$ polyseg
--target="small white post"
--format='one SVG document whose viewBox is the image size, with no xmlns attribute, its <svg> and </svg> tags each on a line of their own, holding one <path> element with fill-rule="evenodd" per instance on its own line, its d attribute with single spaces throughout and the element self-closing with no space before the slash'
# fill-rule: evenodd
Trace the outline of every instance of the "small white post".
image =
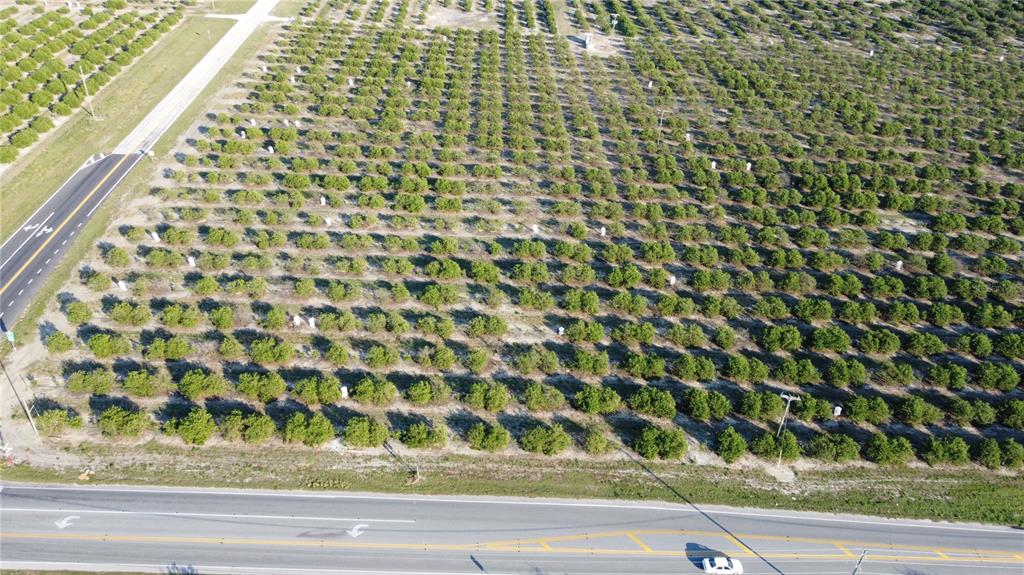
<svg viewBox="0 0 1024 575">
<path fill-rule="evenodd" d="M 563 336 L 565 331 L 565 329 L 563 326 L 559 326 L 558 329 L 558 334 L 559 336 Z"/>
<path fill-rule="evenodd" d="M 315 318 L 313 317 L 309 317 L 308 320 L 308 324 L 311 329 L 316 329 Z"/>
<path fill-rule="evenodd" d="M 118 288 L 122 291 L 127 291 L 127 286 L 123 280 L 118 280 L 117 283 Z"/>
<path fill-rule="evenodd" d="M 340 388 L 341 392 L 341 395 L 343 399 L 347 399 L 349 397 L 349 393 L 348 386 L 344 385 L 343 384 Z"/>
<path fill-rule="evenodd" d="M 669 278 L 669 284 L 670 286 L 674 286 L 676 284 L 677 280 L 676 276 L 674 275 L 670 275 Z"/>
<path fill-rule="evenodd" d="M 842 406 L 836 404 L 833 408 L 833 417 L 837 418 L 841 416 L 842 412 Z"/>
<path fill-rule="evenodd" d="M 151 231 L 151 236 L 154 242 L 156 243 L 160 243 L 161 241 L 159 234 L 155 231 Z"/>
<path fill-rule="evenodd" d="M 354 78 L 352 77 L 348 77 L 347 82 L 349 87 L 355 86 L 354 85 Z"/>
<path fill-rule="evenodd" d="M 332 219 L 328 217 L 326 218 L 325 219 L 325 223 L 327 227 L 333 226 L 332 225 Z"/>
<path fill-rule="evenodd" d="M 717 168 L 717 161 L 712 161 L 711 164 L 711 168 L 712 170 L 716 170 Z"/>
<path fill-rule="evenodd" d="M 752 164 L 751 162 L 747 162 L 746 165 L 746 171 L 750 172 L 752 168 Z"/>
<path fill-rule="evenodd" d="M 253 118 L 249 118 L 249 124 L 254 127 L 257 125 L 256 120 Z"/>
<path fill-rule="evenodd" d="M 647 86 L 648 89 L 651 89 L 653 86 L 653 80 L 649 80 Z"/>
<path fill-rule="evenodd" d="M 688 142 L 690 142 L 692 137 L 690 133 L 688 131 L 685 135 L 685 140 Z"/>
<path fill-rule="evenodd" d="M 192 256 L 187 256 L 187 260 L 189 267 L 196 267 L 196 261 L 194 257 Z"/>
<path fill-rule="evenodd" d="M 268 152 L 272 154 L 274 153 L 274 149 L 273 146 L 268 146 L 267 149 Z"/>
<path fill-rule="evenodd" d="M 301 317 L 297 315 L 293 316 L 293 326 L 296 327 L 300 327 L 303 322 Z"/>
<path fill-rule="evenodd" d="M 320 196 L 320 200 L 319 198 L 320 204 L 322 206 L 326 206 L 327 202 L 326 198 L 324 196 Z"/>
<path fill-rule="evenodd" d="M 605 237 L 607 231 L 605 226 L 601 226 L 600 231 L 600 235 L 601 237 Z"/>
<path fill-rule="evenodd" d="M 535 234 L 539 234 L 540 232 L 539 227 L 537 224 L 533 224 L 532 227 L 532 232 Z"/>
<path fill-rule="evenodd" d="M 895 263 L 894 267 L 896 271 L 902 271 L 903 267 L 904 264 L 902 260 L 899 260 Z"/>
</svg>

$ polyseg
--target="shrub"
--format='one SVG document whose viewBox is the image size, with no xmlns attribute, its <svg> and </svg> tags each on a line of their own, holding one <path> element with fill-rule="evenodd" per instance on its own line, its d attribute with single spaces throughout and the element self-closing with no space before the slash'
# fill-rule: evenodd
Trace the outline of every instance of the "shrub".
<svg viewBox="0 0 1024 575">
<path fill-rule="evenodd" d="M 494 452 L 501 451 L 507 448 L 510 440 L 510 435 L 508 431 L 501 426 L 497 424 L 476 423 L 467 431 L 467 440 L 472 449 Z"/>
<path fill-rule="evenodd" d="M 137 437 L 152 426 L 152 421 L 147 414 L 141 411 L 131 411 L 119 406 L 112 406 L 103 411 L 98 420 L 98 426 L 104 435 L 115 437 Z"/>
<path fill-rule="evenodd" d="M 251 359 L 254 363 L 271 363 L 269 364 L 284 363 L 290 361 L 295 354 L 295 348 L 289 344 L 281 340 L 274 337 L 268 337 L 255 340 L 250 346 L 249 354 Z"/>
<path fill-rule="evenodd" d="M 406 390 L 405 395 L 406 399 L 411 403 L 419 406 L 431 404 L 441 404 L 446 403 L 451 399 L 452 393 L 451 387 L 440 378 L 433 378 L 420 380 L 413 384 Z"/>
<path fill-rule="evenodd" d="M 914 451 L 909 441 L 904 437 L 896 437 L 891 439 L 883 433 L 875 433 L 869 440 L 865 448 L 865 454 L 868 459 L 880 465 L 904 465 L 914 457 Z"/>
<path fill-rule="evenodd" d="M 444 425 L 436 422 L 432 425 L 422 422 L 417 422 L 412 424 L 400 433 L 399 437 L 403 444 L 412 448 L 439 448 L 444 446 L 447 442 L 447 431 Z"/>
<path fill-rule="evenodd" d="M 526 432 L 520 442 L 522 448 L 527 451 L 534 453 L 542 453 L 546 455 L 554 455 L 562 452 L 572 445 L 572 440 L 564 430 L 561 425 L 556 425 L 549 427 L 545 425 L 538 425 Z"/>
<path fill-rule="evenodd" d="M 467 405 L 476 409 L 484 409 L 493 413 L 501 411 L 506 407 L 510 399 L 510 394 L 506 385 L 498 382 L 492 382 L 476 381 L 471 386 L 468 392 L 464 395 L 463 400 Z"/>
<path fill-rule="evenodd" d="M 397 394 L 397 389 L 393 383 L 386 379 L 376 376 L 368 376 L 360 380 L 354 387 L 352 397 L 360 403 L 378 406 L 383 406 L 390 405 L 394 400 Z"/>
<path fill-rule="evenodd" d="M 101 359 L 126 355 L 130 352 L 131 346 L 128 340 L 123 336 L 101 333 L 90 337 L 87 344 L 90 350 L 96 357 Z"/>
<path fill-rule="evenodd" d="M 750 446 L 752 452 L 761 457 L 769 460 L 779 457 L 781 451 L 782 460 L 791 461 L 797 459 L 801 454 L 801 449 L 794 434 L 788 430 L 784 430 L 777 436 L 769 431 L 765 431 L 752 442 Z"/>
<path fill-rule="evenodd" d="M 927 446 L 921 458 L 932 466 L 943 463 L 949 463 L 961 465 L 966 464 L 969 460 L 969 447 L 962 437 L 955 436 L 949 436 L 941 438 L 931 437 Z"/>
<path fill-rule="evenodd" d="M 40 412 L 35 419 L 36 426 L 40 433 L 49 437 L 61 435 L 69 428 L 80 428 L 83 422 L 81 417 L 64 408 L 53 408 Z"/>
<path fill-rule="evenodd" d="M 816 458 L 831 462 L 843 462 L 853 460 L 858 458 L 860 454 L 860 446 L 854 439 L 847 435 L 839 433 L 827 433 L 816 436 L 812 441 L 810 445 L 810 454 Z"/>
<path fill-rule="evenodd" d="M 663 418 L 674 418 L 676 414 L 676 407 L 675 400 L 669 391 L 645 386 L 641 388 L 629 398 L 630 407 L 637 412 Z"/>
<path fill-rule="evenodd" d="M 1002 454 L 1003 465 L 1011 469 L 1016 469 L 1024 465 L 1024 446 L 1011 438 L 1003 441 L 1002 446 Z"/>
<path fill-rule="evenodd" d="M 87 372 L 79 371 L 71 374 L 67 381 L 68 390 L 74 393 L 89 393 L 95 395 L 106 395 L 112 390 L 115 382 L 114 374 L 105 368 L 97 368 Z"/>
<path fill-rule="evenodd" d="M 593 414 L 607 414 L 617 411 L 621 408 L 622 402 L 621 398 L 615 390 L 607 387 L 591 385 L 585 385 L 583 389 L 577 392 L 574 396 L 574 404 L 576 408 L 586 413 Z"/>
<path fill-rule="evenodd" d="M 524 392 L 524 403 L 528 410 L 533 411 L 553 411 L 561 409 L 565 406 L 567 402 L 562 392 L 553 386 L 535 381 L 531 381 L 527 386 Z"/>
<path fill-rule="evenodd" d="M 1003 457 L 1003 453 L 997 440 L 990 438 L 986 438 L 976 445 L 974 452 L 974 459 L 980 464 L 990 469 L 997 469 L 1002 463 Z"/>
<path fill-rule="evenodd" d="M 716 450 L 726 463 L 732 463 L 741 457 L 747 452 L 748 446 L 746 441 L 731 425 L 718 434 L 716 438 Z"/>
<path fill-rule="evenodd" d="M 216 429 L 216 424 L 211 414 L 203 408 L 193 408 L 184 418 L 171 420 L 164 428 L 169 434 L 178 434 L 187 444 L 202 445 L 207 441 Z"/>
<path fill-rule="evenodd" d="M 647 426 L 633 442 L 633 449 L 641 456 L 648 459 L 677 459 L 683 456 L 687 450 L 686 436 L 682 430 L 676 428 L 667 429 L 656 426 Z"/>
<path fill-rule="evenodd" d="M 323 414 L 318 412 L 307 420 L 305 433 L 303 439 L 303 443 L 312 447 L 321 445 L 334 438 L 335 434 L 334 427 L 330 422 Z"/>
<path fill-rule="evenodd" d="M 86 303 L 79 301 L 75 301 L 67 304 L 65 311 L 66 316 L 69 322 L 73 325 L 81 325 L 90 321 L 92 317 L 92 311 Z"/>
<path fill-rule="evenodd" d="M 150 397 L 155 395 L 160 392 L 165 391 L 168 386 L 167 381 L 161 377 L 144 369 L 130 372 L 125 376 L 122 382 L 123 388 L 129 393 L 137 396 L 146 397 Z"/>
<path fill-rule="evenodd" d="M 283 378 L 277 373 L 272 372 L 266 373 L 249 372 L 239 375 L 238 391 L 246 396 L 257 399 L 265 403 L 272 402 L 285 392 L 287 386 Z"/>
<path fill-rule="evenodd" d="M 929 403 L 917 396 L 910 396 L 905 398 L 897 404 L 896 411 L 897 417 L 902 421 L 910 425 L 925 424 L 933 424 L 943 418 L 943 412 L 939 408 Z"/>
<path fill-rule="evenodd" d="M 69 336 L 62 332 L 58 331 L 49 335 L 46 339 L 45 345 L 49 353 L 56 354 L 67 352 L 73 347 L 73 342 Z"/>
<path fill-rule="evenodd" d="M 326 375 L 324 376 L 312 376 L 298 381 L 294 386 L 292 392 L 297 398 L 308 405 L 327 404 L 332 404 L 338 402 L 341 398 L 340 382 L 334 375 Z"/>
<path fill-rule="evenodd" d="M 584 450 L 589 454 L 594 455 L 605 453 L 608 449 L 608 440 L 600 426 L 593 424 L 585 428 L 583 443 Z"/>
<path fill-rule="evenodd" d="M 376 419 L 368 416 L 357 416 L 348 420 L 345 425 L 343 435 L 343 440 L 345 444 L 358 447 L 378 447 L 384 444 L 388 437 L 389 433 L 387 426 Z"/>
<path fill-rule="evenodd" d="M 1000 406 L 999 415 L 1001 423 L 1009 427 L 1016 429 L 1024 429 L 1024 400 L 1014 399 L 1005 402 Z"/>
<path fill-rule="evenodd" d="M 177 386 L 180 393 L 187 398 L 193 401 L 199 400 L 211 396 L 220 396 L 227 392 L 228 388 L 228 383 L 223 377 L 198 369 L 190 371 L 183 375 L 179 381 Z"/>
<path fill-rule="evenodd" d="M 306 436 L 307 420 L 306 415 L 300 412 L 296 412 L 291 415 L 286 422 L 282 433 L 284 441 L 288 443 L 294 443 L 303 442 Z"/>
</svg>

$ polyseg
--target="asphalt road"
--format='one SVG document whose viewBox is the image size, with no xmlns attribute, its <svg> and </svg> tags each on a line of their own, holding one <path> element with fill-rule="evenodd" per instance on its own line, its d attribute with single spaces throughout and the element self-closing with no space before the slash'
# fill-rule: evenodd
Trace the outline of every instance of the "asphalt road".
<svg viewBox="0 0 1024 575">
<path fill-rule="evenodd" d="M 494 498 L 397 496 L 362 494 L 8 485 L 0 486 L 0 569 L 28 568 L 148 571 L 166 573 L 253 573 L 562 574 L 698 574 L 703 556 L 723 554 L 742 560 L 748 574 L 851 574 L 863 550 L 868 552 L 858 574 L 1019 574 L 1024 572 L 1024 532 L 1000 527 L 889 520 L 865 517 L 661 504 Z"/>
<path fill-rule="evenodd" d="M 10 330 L 80 230 L 106 197 L 189 106 L 257 27 L 268 19 L 278 0 L 258 0 L 246 13 L 237 17 L 237 21 L 214 46 L 150 112 L 116 148 L 114 153 L 84 166 L 63 184 L 0 248 L 0 322 Z"/>
<path fill-rule="evenodd" d="M 84 166 L 60 187 L 0 248 L 0 319 L 10 327 L 44 282 L 45 278 L 56 265 L 95 210 L 116 186 L 138 162 L 142 156 L 137 153 L 109 155 Z"/>
</svg>

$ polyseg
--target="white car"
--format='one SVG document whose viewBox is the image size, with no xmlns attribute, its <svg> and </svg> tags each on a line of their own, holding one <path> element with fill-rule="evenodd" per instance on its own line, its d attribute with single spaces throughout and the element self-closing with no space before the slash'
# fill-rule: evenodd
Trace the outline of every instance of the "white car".
<svg viewBox="0 0 1024 575">
<path fill-rule="evenodd" d="M 743 575 L 743 570 L 742 564 L 737 560 L 726 557 L 709 557 L 703 559 L 703 565 L 704 573 L 711 575 Z"/>
</svg>

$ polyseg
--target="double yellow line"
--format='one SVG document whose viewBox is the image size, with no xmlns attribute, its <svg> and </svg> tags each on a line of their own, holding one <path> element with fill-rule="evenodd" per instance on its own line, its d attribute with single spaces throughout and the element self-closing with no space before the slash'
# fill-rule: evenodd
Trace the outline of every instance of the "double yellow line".
<svg viewBox="0 0 1024 575">
<path fill-rule="evenodd" d="M 58 234 L 76 215 L 88 201 L 117 170 L 130 155 L 124 155 L 92 189 L 81 201 L 69 215 L 50 233 L 44 241 L 35 251 L 30 257 L 0 289 L 0 294 L 4 293 L 43 251 L 47 246 Z"/>
</svg>

